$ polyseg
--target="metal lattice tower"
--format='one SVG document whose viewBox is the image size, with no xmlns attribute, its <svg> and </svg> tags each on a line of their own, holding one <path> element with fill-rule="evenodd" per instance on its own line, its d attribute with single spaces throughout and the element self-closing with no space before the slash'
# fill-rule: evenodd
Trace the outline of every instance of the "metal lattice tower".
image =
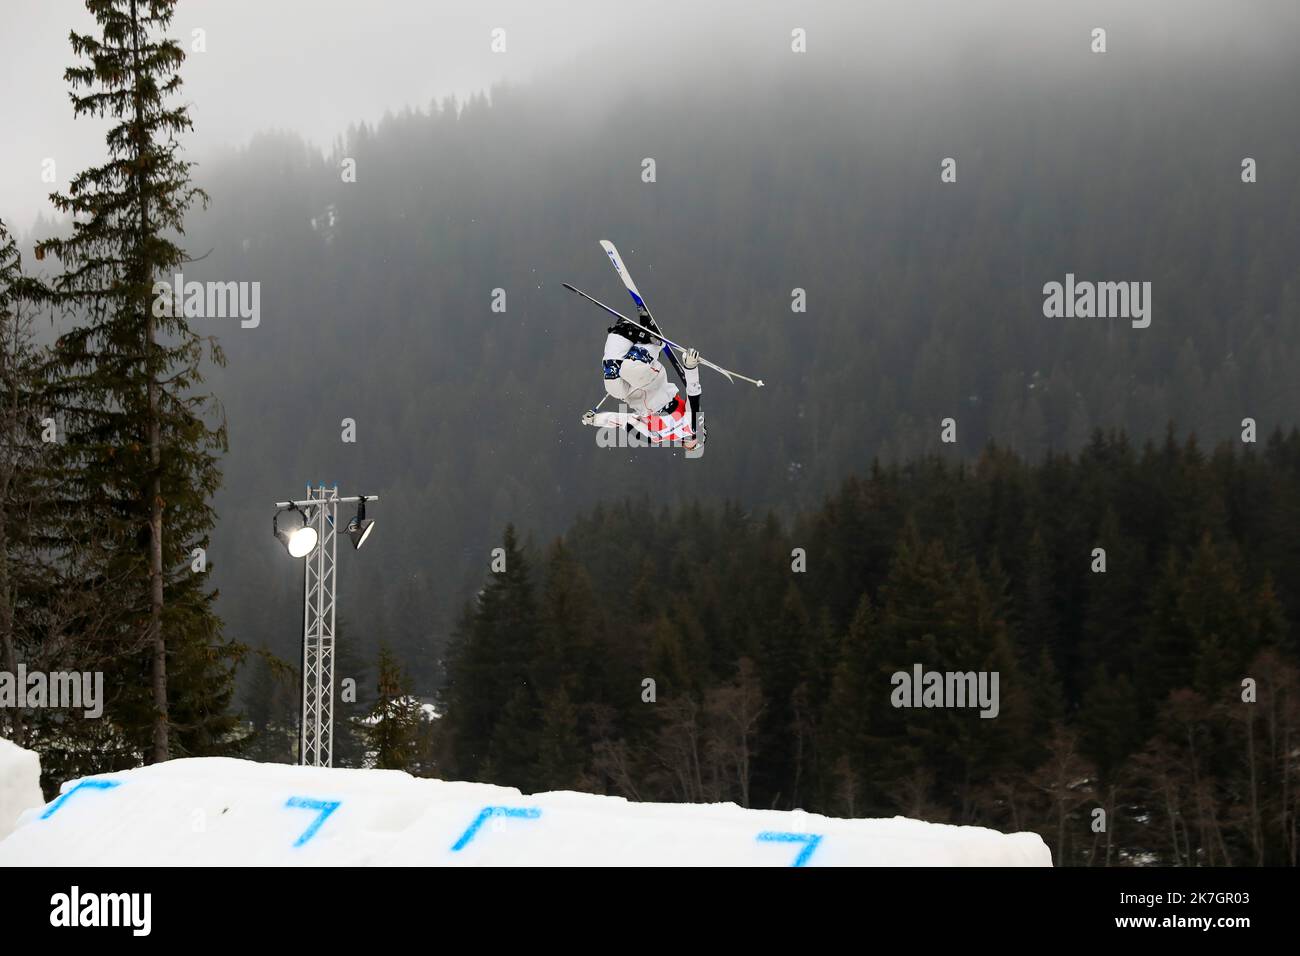
<svg viewBox="0 0 1300 956">
<path fill-rule="evenodd" d="M 336 609 L 336 527 L 338 496 L 337 488 L 308 489 L 308 504 L 302 509 L 318 533 L 317 547 L 305 558 L 304 593 L 302 718 L 300 728 L 300 764 L 312 766 L 332 766 L 334 644 Z"/>
<path fill-rule="evenodd" d="M 305 523 L 317 531 L 317 545 L 304 559 L 304 596 L 302 658 L 302 692 L 299 749 L 299 764 L 311 766 L 332 766 L 333 746 L 334 663 L 336 613 L 337 512 L 339 504 L 378 500 L 378 496 L 339 498 L 337 486 L 312 488 L 309 484 L 306 499 L 292 502 L 276 502 L 278 508 L 298 507 L 305 516 Z"/>
</svg>

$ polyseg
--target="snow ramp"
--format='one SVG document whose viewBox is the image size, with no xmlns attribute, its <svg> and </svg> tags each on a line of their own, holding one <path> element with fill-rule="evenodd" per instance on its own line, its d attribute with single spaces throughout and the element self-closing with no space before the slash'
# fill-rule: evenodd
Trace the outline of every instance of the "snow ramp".
<svg viewBox="0 0 1300 956">
<path fill-rule="evenodd" d="M 428 865 L 469 866 L 512 865 L 688 866 L 1051 865 L 1049 850 L 1038 835 L 927 823 L 909 819 L 837 819 L 799 811 L 751 810 L 731 804 L 655 804 L 574 792 L 521 793 L 517 790 L 485 784 L 419 779 L 397 771 L 311 768 L 219 758 L 185 759 L 67 783 L 53 802 L 22 811 L 14 831 L 0 841 L 0 867 L 40 865 Z"/>
<path fill-rule="evenodd" d="M 0 738 L 0 842 L 11 832 L 21 814 L 28 809 L 41 806 L 44 802 L 39 783 L 40 772 L 38 755 L 25 749 L 4 738 Z"/>
</svg>

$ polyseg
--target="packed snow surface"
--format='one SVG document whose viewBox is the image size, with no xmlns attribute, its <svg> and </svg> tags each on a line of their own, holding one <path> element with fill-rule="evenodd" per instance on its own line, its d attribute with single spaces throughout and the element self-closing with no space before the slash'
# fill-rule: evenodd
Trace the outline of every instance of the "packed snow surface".
<svg viewBox="0 0 1300 956">
<path fill-rule="evenodd" d="M 218 758 L 180 760 L 67 783 L 56 800 L 23 813 L 15 830 L 0 842 L 0 865 L 621 865 L 654 866 L 1052 865 L 1049 852 L 1039 835 L 935 824 L 908 819 L 835 819 L 805 812 L 743 809 L 733 804 L 654 804 L 573 792 L 522 794 L 518 790 L 485 784 L 418 779 L 398 771 L 310 768 Z"/>
<path fill-rule="evenodd" d="M 30 808 L 43 806 L 44 801 L 39 784 L 40 772 L 39 759 L 36 753 L 21 748 L 8 739 L 0 738 L 0 841 L 9 834 L 21 814 Z"/>
</svg>

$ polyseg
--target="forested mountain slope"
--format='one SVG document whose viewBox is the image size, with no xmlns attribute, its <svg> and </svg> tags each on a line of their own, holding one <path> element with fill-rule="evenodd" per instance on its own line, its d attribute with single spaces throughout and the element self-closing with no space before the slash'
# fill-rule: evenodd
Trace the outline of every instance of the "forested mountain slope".
<svg viewBox="0 0 1300 956">
<path fill-rule="evenodd" d="M 621 95 L 573 94 L 569 76 L 357 126 L 325 156 L 287 134 L 268 134 L 197 173 L 214 202 L 189 228 L 190 277 L 261 282 L 261 325 L 242 330 L 235 319 L 204 320 L 226 347 L 230 365 L 211 380 L 229 415 L 230 437 L 213 559 L 226 619 L 238 637 L 294 656 L 301 581 L 269 538 L 270 503 L 313 481 L 339 482 L 345 493 L 380 492 L 379 530 L 363 554 L 343 556 L 341 609 L 366 657 L 382 639 L 395 645 L 424 688 L 437 682 L 436 653 L 461 599 L 475 588 L 506 522 L 545 539 L 601 498 L 641 499 L 647 520 L 673 501 L 732 502 L 782 511 L 812 505 L 850 473 L 931 452 L 969 459 L 991 439 L 1030 458 L 1082 447 L 1093 427 L 1124 428 L 1133 442 L 1162 438 L 1169 422 L 1207 443 L 1239 438 L 1242 418 L 1254 417 L 1262 435 L 1295 422 L 1300 402 L 1300 189 L 1291 170 L 1300 140 L 1293 96 L 1300 66 L 1145 68 L 1138 58 L 1112 58 L 1105 69 L 1048 74 L 987 63 L 845 83 L 787 71 L 645 85 L 620 75 Z M 766 379 L 761 392 L 705 374 L 711 444 L 703 461 L 599 449 L 578 416 L 600 396 L 601 313 L 560 288 L 568 280 L 621 308 L 628 302 L 596 241 L 614 239 L 665 330 L 725 364 Z M 1140 330 L 1125 320 L 1043 317 L 1043 283 L 1079 279 L 1152 282 L 1152 324 Z M 957 419 L 957 444 L 940 444 L 940 419 Z M 1258 160 L 1258 183 L 1241 182 L 1242 157 Z M 957 183 L 940 182 L 942 158 L 958 160 Z M 357 443 L 341 442 L 342 419 L 356 419 Z M 657 182 L 641 181 L 643 158 L 655 158 Z M 807 312 L 791 312 L 793 289 L 806 290 Z M 356 183 L 341 178 L 343 159 L 356 159 Z M 505 289 L 506 312 L 492 312 L 493 289 Z"/>
</svg>

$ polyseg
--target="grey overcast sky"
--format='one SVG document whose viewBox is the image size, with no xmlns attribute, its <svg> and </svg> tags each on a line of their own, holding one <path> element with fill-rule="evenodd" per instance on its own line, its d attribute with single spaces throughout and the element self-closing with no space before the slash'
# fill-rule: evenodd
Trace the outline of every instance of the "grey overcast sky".
<svg viewBox="0 0 1300 956">
<path fill-rule="evenodd" d="M 326 148 L 349 124 L 454 95 L 461 98 L 499 82 L 525 82 L 556 75 L 595 88 L 615 82 L 647 84 L 739 66 L 755 70 L 789 64 L 791 28 L 808 30 L 808 68 L 941 70 L 947 57 L 981 55 L 1047 67 L 1086 52 L 1091 26 L 1107 27 L 1112 57 L 1238 59 L 1244 67 L 1254 56 L 1295 55 L 1300 0 L 852 0 L 662 0 L 615 3 L 605 0 L 181 0 L 171 34 L 190 48 L 196 28 L 206 31 L 206 52 L 192 52 L 182 73 L 196 129 L 186 142 L 190 157 L 201 162 L 222 148 L 237 148 L 262 129 L 289 129 Z M 0 215 L 19 231 L 29 228 L 39 212 L 52 213 L 46 198 L 53 187 L 41 181 L 42 162 L 52 157 L 59 189 L 75 172 L 102 159 L 104 122 L 73 118 L 62 71 L 74 62 L 67 35 L 93 26 L 81 0 L 0 0 Z M 491 31 L 506 29 L 506 53 L 491 52 Z"/>
</svg>

